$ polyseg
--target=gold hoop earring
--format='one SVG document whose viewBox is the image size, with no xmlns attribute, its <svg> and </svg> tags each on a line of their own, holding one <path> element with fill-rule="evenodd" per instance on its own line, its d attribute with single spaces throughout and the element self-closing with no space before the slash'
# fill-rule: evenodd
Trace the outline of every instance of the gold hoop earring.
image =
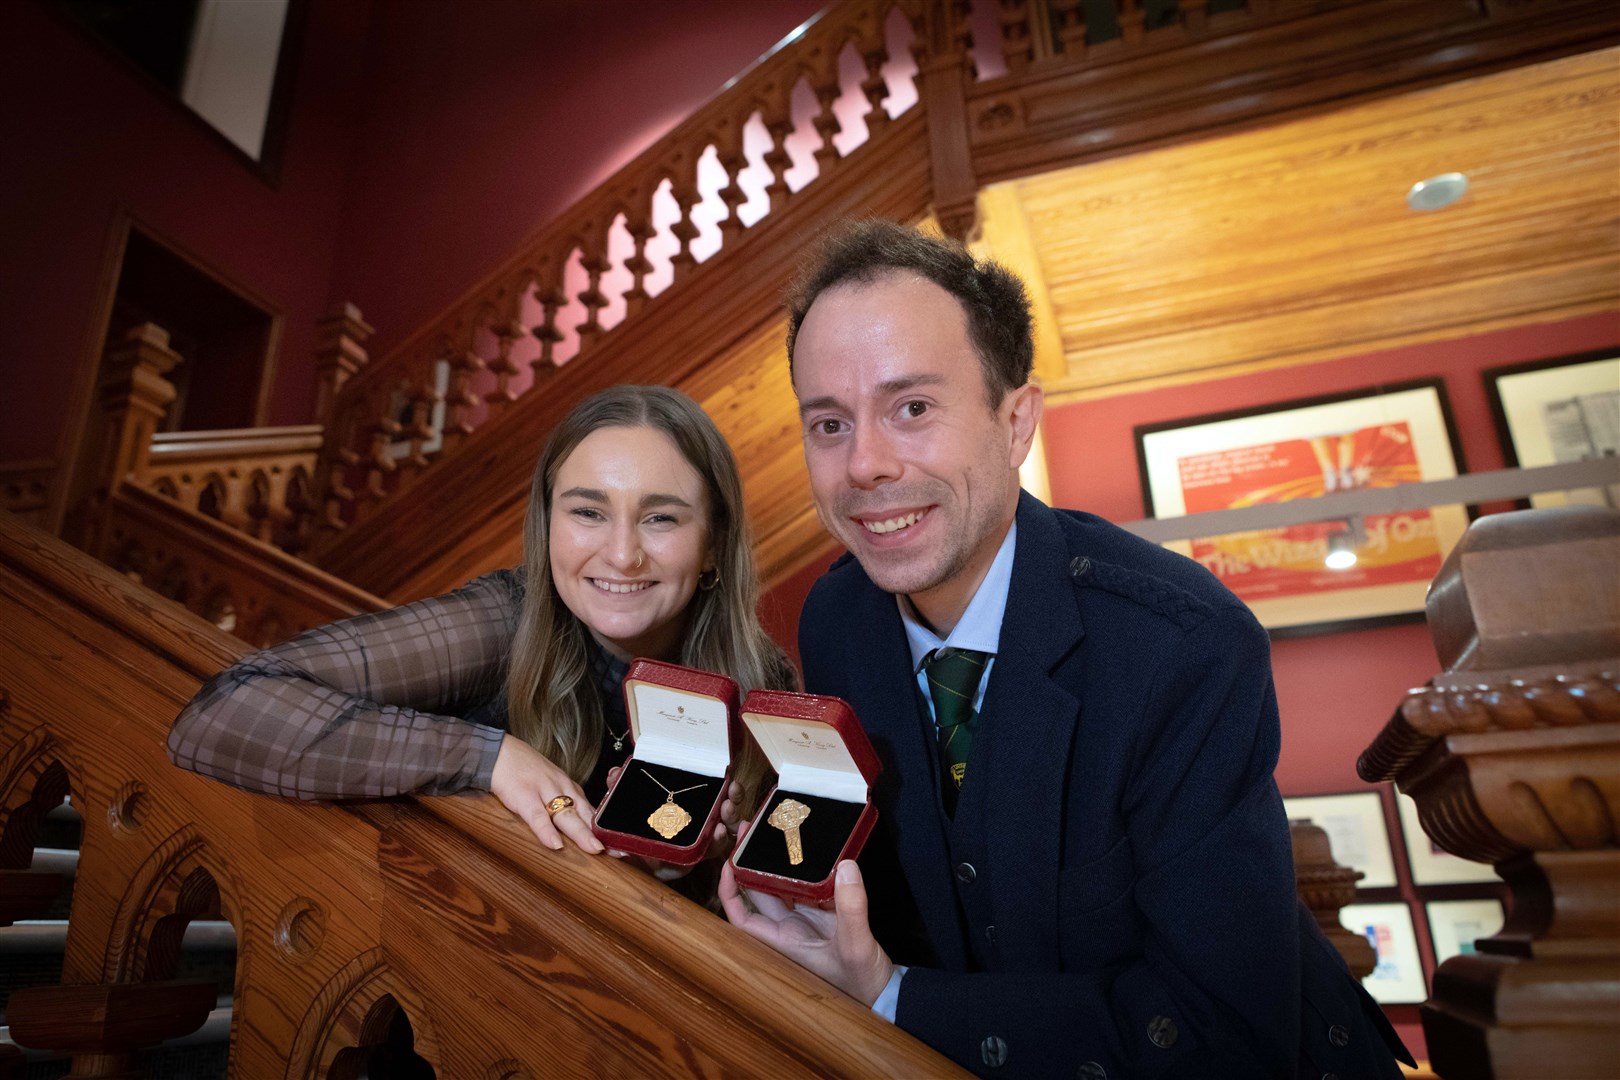
<svg viewBox="0 0 1620 1080">
<path fill-rule="evenodd" d="M 721 575 L 717 568 L 711 568 L 700 573 L 697 581 L 699 590 L 707 592 L 712 591 L 720 585 Z"/>
</svg>

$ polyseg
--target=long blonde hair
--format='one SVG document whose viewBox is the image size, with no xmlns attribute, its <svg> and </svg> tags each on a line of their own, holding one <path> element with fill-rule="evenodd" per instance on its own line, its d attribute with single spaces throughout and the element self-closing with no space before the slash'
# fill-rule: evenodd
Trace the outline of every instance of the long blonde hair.
<svg viewBox="0 0 1620 1080">
<path fill-rule="evenodd" d="M 793 689 L 797 679 L 786 656 L 764 631 L 757 616 L 760 588 L 742 508 L 741 482 L 730 448 L 705 412 L 688 396 L 667 387 L 623 385 L 603 390 L 577 406 L 551 433 L 535 469 L 524 530 L 525 591 L 507 677 L 509 729 L 583 784 L 600 757 L 605 729 L 599 696 L 590 676 L 588 629 L 562 602 L 553 582 L 549 557 L 549 531 L 554 483 L 564 461 L 589 434 L 604 427 L 648 427 L 667 435 L 702 478 L 708 498 L 708 536 L 719 583 L 695 593 L 686 614 L 687 623 L 677 663 L 730 676 L 746 691 L 756 688 Z M 750 805 L 765 769 L 750 739 L 743 741 L 748 749 L 732 770 Z"/>
</svg>

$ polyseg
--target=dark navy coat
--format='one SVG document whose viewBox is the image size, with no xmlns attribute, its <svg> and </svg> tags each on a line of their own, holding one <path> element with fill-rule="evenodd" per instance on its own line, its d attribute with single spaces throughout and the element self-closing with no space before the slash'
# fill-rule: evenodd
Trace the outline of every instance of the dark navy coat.
<svg viewBox="0 0 1620 1080">
<path fill-rule="evenodd" d="M 862 720 L 885 767 L 876 792 L 880 824 L 862 858 L 876 935 L 897 962 L 915 965 L 902 982 L 896 1022 L 941 1052 L 982 1075 L 1082 1078 L 1236 1077 L 1395 1078 L 1395 1035 L 1297 899 L 1287 823 L 1273 776 L 1281 738 L 1266 634 L 1248 610 L 1200 566 L 1087 514 L 1051 510 L 1026 493 L 1021 497 L 1012 581 L 1000 641 L 954 822 L 940 812 L 935 732 L 916 682 L 897 605 L 847 555 L 815 584 L 801 616 L 800 644 L 807 689 L 848 699 Z"/>
</svg>

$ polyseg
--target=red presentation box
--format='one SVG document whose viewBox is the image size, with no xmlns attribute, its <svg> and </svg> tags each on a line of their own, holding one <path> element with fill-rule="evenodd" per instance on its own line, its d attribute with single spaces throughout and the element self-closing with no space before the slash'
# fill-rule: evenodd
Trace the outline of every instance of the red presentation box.
<svg viewBox="0 0 1620 1080">
<path fill-rule="evenodd" d="M 596 811 L 592 824 L 594 834 L 611 849 L 685 866 L 699 862 L 708 851 L 740 742 L 741 730 L 736 721 L 740 691 L 732 678 L 644 658 L 632 662 L 622 687 L 634 741 L 633 752 Z"/>
<path fill-rule="evenodd" d="M 882 767 L 855 713 L 845 701 L 834 697 L 757 689 L 749 693 L 742 709 L 743 721 L 777 773 L 777 784 L 761 803 L 751 828 L 740 839 L 731 859 L 738 885 L 782 897 L 828 904 L 834 893 L 833 875 L 838 861 L 857 857 L 878 817 L 870 794 Z"/>
</svg>

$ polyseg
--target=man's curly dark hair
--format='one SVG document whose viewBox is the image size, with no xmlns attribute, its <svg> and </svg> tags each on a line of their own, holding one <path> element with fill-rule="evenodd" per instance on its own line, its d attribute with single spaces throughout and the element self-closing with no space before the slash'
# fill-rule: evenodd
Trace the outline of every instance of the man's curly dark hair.
<svg viewBox="0 0 1620 1080">
<path fill-rule="evenodd" d="M 786 304 L 789 314 L 787 347 L 791 376 L 797 333 L 813 302 L 827 289 L 853 283 L 870 282 L 892 274 L 912 273 L 931 281 L 954 296 L 965 312 L 969 336 L 979 357 L 991 407 L 998 408 L 1005 394 L 1029 382 L 1033 364 L 1033 331 L 1030 305 L 1024 285 L 1016 275 L 991 260 L 977 260 L 961 245 L 888 220 L 871 219 L 845 223 L 827 234 L 789 291 Z"/>
</svg>

